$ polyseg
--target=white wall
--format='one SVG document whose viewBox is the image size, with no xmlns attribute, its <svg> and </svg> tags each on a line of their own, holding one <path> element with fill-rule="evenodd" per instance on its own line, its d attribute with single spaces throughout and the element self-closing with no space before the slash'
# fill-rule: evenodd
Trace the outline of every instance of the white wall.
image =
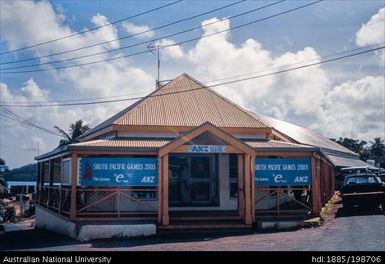
<svg viewBox="0 0 385 264">
<path fill-rule="evenodd" d="M 47 212 L 48 211 L 38 206 L 36 206 L 35 219 L 36 223 L 36 227 L 40 228 L 45 229 L 69 236 L 72 238 L 77 239 L 76 227 L 75 223 L 72 222 L 68 220 L 66 220 L 58 216 L 53 213 Z"/>
</svg>

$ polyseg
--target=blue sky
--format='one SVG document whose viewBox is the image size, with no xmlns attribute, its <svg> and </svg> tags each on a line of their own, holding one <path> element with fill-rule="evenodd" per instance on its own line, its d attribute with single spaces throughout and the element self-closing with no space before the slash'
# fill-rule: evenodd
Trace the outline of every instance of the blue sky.
<svg viewBox="0 0 385 264">
<path fill-rule="evenodd" d="M 184 72 L 204 82 L 246 73 L 266 70 L 311 60 L 342 51 L 366 47 L 384 41 L 384 1 L 370 1 L 348 0 L 335 1 L 327 0 L 305 8 L 225 33 L 161 51 L 161 79 L 171 79 Z M 314 129 L 329 137 L 350 136 L 371 141 L 375 136 L 385 137 L 384 118 L 384 52 L 373 52 L 352 58 L 276 76 L 219 87 L 215 89 L 246 108 Z M 149 54 L 88 66 L 31 73 L 1 75 L 1 103 L 15 102 L 54 101 L 60 100 L 135 94 L 145 94 L 153 90 L 156 76 L 156 57 Z M 1 53 L 74 33 L 139 13 L 172 2 L 168 1 L 1 1 Z M 169 7 L 123 22 L 65 40 L 21 51 L 1 55 L 1 63 L 50 54 L 131 34 L 127 32 L 137 26 L 152 28 L 229 4 L 236 1 L 184 1 Z M 81 52 L 62 55 L 55 59 L 66 59 L 92 52 L 102 52 L 141 41 L 146 41 L 213 21 L 222 20 L 213 25 L 167 39 L 163 44 L 176 42 L 229 28 L 312 2 L 291 0 L 230 20 L 224 18 L 275 2 L 271 1 L 247 1 L 225 9 L 153 32 L 151 36 L 140 38 L 135 37 Z M 59 139 L 54 136 L 3 117 L 1 121 L 0 155 L 13 168 L 33 161 L 33 157 L 38 153 L 46 152 L 56 147 Z M 56 125 L 65 129 L 78 118 L 93 126 L 133 102 L 111 104 L 86 106 L 39 108 L 6 107 L 12 111 L 36 124 L 51 129 Z M 104 59 L 145 50 L 146 44 L 131 49 L 94 57 Z M 89 58 L 61 64 L 68 65 L 94 60 Z M 32 69 L 44 69 L 52 66 L 43 65 Z M 55 60 L 51 57 L 39 63 Z M 26 65 L 19 62 L 13 66 Z"/>
</svg>

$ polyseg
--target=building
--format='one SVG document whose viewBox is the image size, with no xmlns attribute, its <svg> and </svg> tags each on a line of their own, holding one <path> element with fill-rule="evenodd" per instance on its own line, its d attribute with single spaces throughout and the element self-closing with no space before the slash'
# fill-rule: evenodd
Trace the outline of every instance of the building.
<svg viewBox="0 0 385 264">
<path fill-rule="evenodd" d="M 38 163 L 37 184 L 37 225 L 79 237 L 75 227 L 97 222 L 105 226 L 121 223 L 151 224 L 158 229 L 218 227 L 223 228 L 250 227 L 261 219 L 295 216 L 306 217 L 317 214 L 335 192 L 335 171 L 338 166 L 361 165 L 357 155 L 334 142 L 310 130 L 245 110 L 186 74 L 182 74 L 134 104 L 98 125 L 81 136 L 78 143 L 60 147 L 36 158 Z"/>
</svg>

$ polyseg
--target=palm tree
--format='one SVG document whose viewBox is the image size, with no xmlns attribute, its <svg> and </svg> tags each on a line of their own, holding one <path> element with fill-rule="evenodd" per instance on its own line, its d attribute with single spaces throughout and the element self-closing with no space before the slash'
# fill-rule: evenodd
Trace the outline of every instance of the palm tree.
<svg viewBox="0 0 385 264">
<path fill-rule="evenodd" d="M 57 126 L 54 126 L 57 130 L 65 139 L 60 140 L 59 146 L 67 145 L 70 144 L 78 142 L 77 138 L 84 133 L 89 130 L 89 126 L 87 125 L 83 125 L 83 121 L 81 120 L 79 120 L 74 123 L 70 125 L 70 128 L 69 133 L 66 132 L 62 129 Z"/>
<path fill-rule="evenodd" d="M 374 142 L 370 141 L 371 144 L 370 149 L 371 158 L 373 158 L 376 162 L 380 162 L 385 159 L 385 147 L 384 140 L 383 140 L 379 137 L 374 139 Z"/>
<path fill-rule="evenodd" d="M 6 182 L 4 177 L 4 173 L 8 171 L 8 167 L 5 162 L 1 157 L 0 160 L 0 199 L 6 197 L 9 192 L 8 188 L 6 186 Z M 1 209 L 1 205 L 0 207 Z"/>
<path fill-rule="evenodd" d="M 341 137 L 337 140 L 333 140 L 336 142 L 354 152 L 358 154 L 359 154 L 361 160 L 365 160 L 368 158 L 367 155 L 367 150 L 365 146 L 368 143 L 365 141 L 361 140 L 357 140 L 350 138 L 343 138 Z"/>
</svg>

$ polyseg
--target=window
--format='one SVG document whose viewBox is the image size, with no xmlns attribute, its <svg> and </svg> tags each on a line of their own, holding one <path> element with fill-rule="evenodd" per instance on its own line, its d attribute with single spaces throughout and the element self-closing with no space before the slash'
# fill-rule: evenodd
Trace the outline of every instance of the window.
<svg viewBox="0 0 385 264">
<path fill-rule="evenodd" d="M 378 183 L 378 181 L 375 176 L 366 177 L 362 176 L 360 177 L 350 177 L 346 179 L 346 185 L 357 184 L 374 184 Z"/>
</svg>

